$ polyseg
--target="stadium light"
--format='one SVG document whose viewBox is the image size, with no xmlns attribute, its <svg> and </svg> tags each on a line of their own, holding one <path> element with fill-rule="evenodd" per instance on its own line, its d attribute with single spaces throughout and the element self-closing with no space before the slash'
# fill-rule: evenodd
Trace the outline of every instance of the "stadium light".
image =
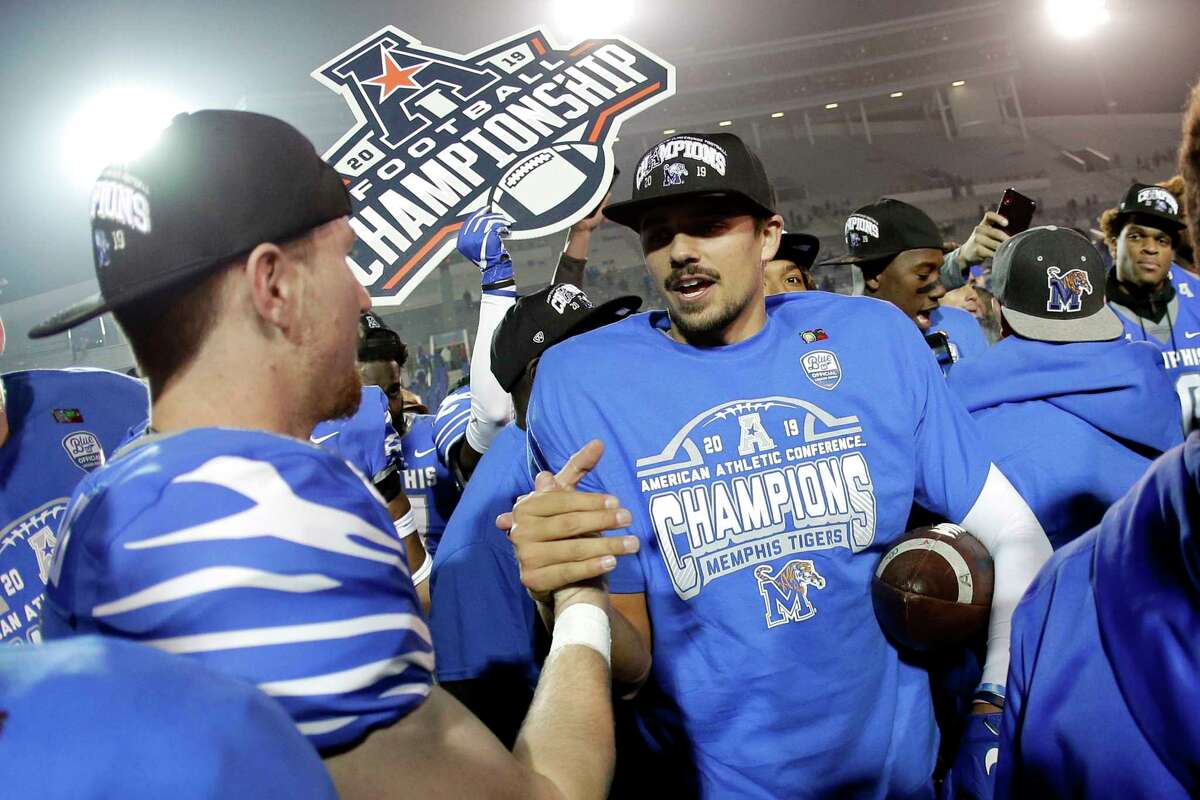
<svg viewBox="0 0 1200 800">
<path fill-rule="evenodd" d="M 556 28 L 572 42 L 580 39 L 615 34 L 633 17 L 633 0 L 605 0 L 599 3 L 592 0 L 554 0 L 553 9 Z"/>
<path fill-rule="evenodd" d="M 727 127 L 732 125 L 732 121 L 728 120 L 726 120 L 718 123 L 719 128 L 720 127 Z"/>
<path fill-rule="evenodd" d="M 676 133 L 676 129 L 667 129 L 663 131 L 663 135 L 671 135 Z"/>
<path fill-rule="evenodd" d="M 90 185 L 108 164 L 134 159 L 152 145 L 171 120 L 184 107 L 177 99 L 167 94 L 139 88 L 118 88 L 98 94 L 82 106 L 67 125 L 63 138 L 63 167 L 74 180 Z"/>
<path fill-rule="evenodd" d="M 781 118 L 785 116 L 784 112 L 775 112 L 771 114 L 771 118 Z"/>
<path fill-rule="evenodd" d="M 1088 35 L 1110 20 L 1107 0 L 1047 0 L 1045 8 L 1050 26 L 1060 36 L 1070 39 L 1077 39 Z"/>
<path fill-rule="evenodd" d="M 966 84 L 966 80 L 957 80 L 953 82 L 952 81 L 951 86 L 954 87 L 960 87 Z"/>
<path fill-rule="evenodd" d="M 900 98 L 904 96 L 904 91 L 896 91 L 889 94 L 890 98 Z"/>
<path fill-rule="evenodd" d="M 824 108 L 827 110 L 832 110 L 838 108 L 839 104 L 835 102 L 825 104 Z"/>
</svg>

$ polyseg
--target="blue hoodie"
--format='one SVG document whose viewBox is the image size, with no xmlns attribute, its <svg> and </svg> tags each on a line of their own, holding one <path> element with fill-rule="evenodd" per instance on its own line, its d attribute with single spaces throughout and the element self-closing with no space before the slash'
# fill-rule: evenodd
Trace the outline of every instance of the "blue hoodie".
<svg viewBox="0 0 1200 800">
<path fill-rule="evenodd" d="M 1200 729 L 1194 718 L 1200 695 L 1200 545 L 1191 524 L 1200 518 L 1200 434 L 1193 434 L 1186 443 L 1159 459 L 1140 483 L 1105 515 L 1101 524 L 1052 556 L 1019 605 L 1013 617 L 1012 656 L 1002 728 L 995 797 L 1151 797 L 1162 800 L 1200 796 Z"/>
<path fill-rule="evenodd" d="M 1148 467 L 1151 460 L 1182 441 L 1179 401 L 1153 347 L 1123 340 L 1054 344 L 1010 336 L 968 361 L 957 364 L 947 380 L 982 429 L 996 464 L 1029 503 L 1056 550 L 1099 522 L 1106 509 L 1126 492 Z"/>
</svg>

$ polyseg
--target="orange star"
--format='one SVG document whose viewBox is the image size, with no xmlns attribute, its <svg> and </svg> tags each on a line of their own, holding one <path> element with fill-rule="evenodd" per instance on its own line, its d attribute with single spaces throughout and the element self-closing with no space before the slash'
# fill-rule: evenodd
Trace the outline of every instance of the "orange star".
<svg viewBox="0 0 1200 800">
<path fill-rule="evenodd" d="M 375 85 L 381 88 L 380 103 L 384 102 L 396 89 L 416 89 L 422 87 L 412 79 L 416 73 L 428 66 L 428 62 L 411 66 L 407 68 L 400 68 L 387 50 L 381 48 L 383 74 L 361 82 L 365 84 Z"/>
</svg>

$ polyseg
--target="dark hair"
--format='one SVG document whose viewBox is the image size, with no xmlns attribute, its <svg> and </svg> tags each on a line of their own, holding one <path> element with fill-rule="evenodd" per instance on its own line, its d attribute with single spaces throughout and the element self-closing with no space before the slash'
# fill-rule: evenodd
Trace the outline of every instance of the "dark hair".
<svg viewBox="0 0 1200 800">
<path fill-rule="evenodd" d="M 1200 242 L 1200 176 L 1200 82 L 1191 90 L 1188 108 L 1183 121 L 1183 135 L 1179 155 L 1179 165 L 1183 181 L 1183 213 L 1187 222 L 1190 239 L 1193 244 Z"/>
<path fill-rule="evenodd" d="M 136 304 L 114 310 L 113 315 L 128 341 L 140 374 L 148 380 L 151 396 L 158 396 L 172 378 L 190 364 L 214 328 L 219 312 L 219 286 L 231 263 L 217 268 L 184 285 L 171 288 L 139 300 Z"/>
</svg>

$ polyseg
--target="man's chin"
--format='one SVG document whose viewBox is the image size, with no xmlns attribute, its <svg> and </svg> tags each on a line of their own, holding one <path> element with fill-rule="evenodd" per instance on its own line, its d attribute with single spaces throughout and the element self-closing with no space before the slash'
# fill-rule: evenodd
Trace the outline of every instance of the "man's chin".
<svg viewBox="0 0 1200 800">
<path fill-rule="evenodd" d="M 349 417 L 356 413 L 361 402 L 362 383 L 356 370 L 351 370 L 347 376 L 339 384 L 339 388 L 327 395 L 330 401 L 329 407 L 322 419 L 336 419 Z"/>
</svg>

